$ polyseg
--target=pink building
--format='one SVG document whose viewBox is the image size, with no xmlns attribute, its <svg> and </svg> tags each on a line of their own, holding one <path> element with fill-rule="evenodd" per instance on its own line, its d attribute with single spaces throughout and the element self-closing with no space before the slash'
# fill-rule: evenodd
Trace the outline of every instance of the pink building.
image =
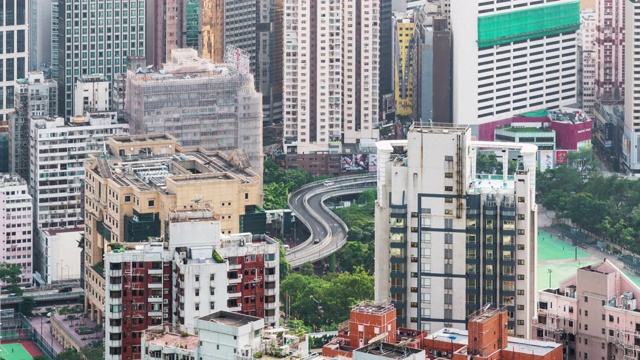
<svg viewBox="0 0 640 360">
<path fill-rule="evenodd" d="M 532 335 L 535 339 L 556 341 L 563 344 L 567 350 L 566 359 L 640 359 L 640 309 L 636 301 L 640 295 L 640 288 L 608 260 L 577 269 L 577 273 L 561 282 L 559 288 L 545 289 L 539 292 L 538 317 L 534 319 Z"/>
<path fill-rule="evenodd" d="M 483 141 L 500 141 L 495 137 L 497 129 L 503 129 L 511 127 L 516 128 L 530 128 L 547 129 L 555 132 L 555 149 L 572 150 L 587 148 L 591 146 L 593 121 L 584 111 L 573 107 L 563 107 L 559 110 L 549 111 L 544 111 L 534 116 L 521 115 L 489 123 L 482 124 L 478 126 L 478 140 Z"/>
<path fill-rule="evenodd" d="M 31 286 L 32 280 L 32 199 L 28 192 L 28 187 L 26 181 L 20 177 L 6 174 L 0 174 L 0 232 L 3 240 L 0 244 L 0 262 L 5 262 L 13 264 L 19 264 L 22 268 L 22 273 L 20 285 L 27 286 Z"/>
</svg>

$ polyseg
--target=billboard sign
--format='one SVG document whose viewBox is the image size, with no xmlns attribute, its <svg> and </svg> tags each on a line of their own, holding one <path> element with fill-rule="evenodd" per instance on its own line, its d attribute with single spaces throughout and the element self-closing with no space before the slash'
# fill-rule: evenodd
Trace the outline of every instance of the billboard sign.
<svg viewBox="0 0 640 360">
<path fill-rule="evenodd" d="M 555 164 L 558 165 L 566 164 L 568 161 L 568 151 L 566 150 L 556 150 L 555 159 Z"/>
<path fill-rule="evenodd" d="M 363 172 L 361 171 L 369 172 L 369 154 L 354 154 L 352 155 L 346 154 L 341 156 L 341 168 L 342 172 Z"/>
</svg>

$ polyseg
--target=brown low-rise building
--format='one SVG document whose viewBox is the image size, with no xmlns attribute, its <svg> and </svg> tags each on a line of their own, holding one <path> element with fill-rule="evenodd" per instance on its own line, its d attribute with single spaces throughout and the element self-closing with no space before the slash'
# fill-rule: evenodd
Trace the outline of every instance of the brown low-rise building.
<svg viewBox="0 0 640 360">
<path fill-rule="evenodd" d="M 250 168 L 245 155 L 241 152 L 225 153 L 194 148 L 180 148 L 173 137 L 163 134 L 155 135 L 121 136 L 109 138 L 109 151 L 98 157 L 91 158 L 85 162 L 84 207 L 85 229 L 85 307 L 93 320 L 97 315 L 99 322 L 104 313 L 105 285 L 103 265 L 103 256 L 110 243 L 138 243 L 147 241 L 151 238 L 168 239 L 168 224 L 171 211 L 193 209 L 206 205 L 220 217 L 220 229 L 223 234 L 241 233 L 241 218 L 251 209 L 262 205 L 262 177 Z"/>
</svg>

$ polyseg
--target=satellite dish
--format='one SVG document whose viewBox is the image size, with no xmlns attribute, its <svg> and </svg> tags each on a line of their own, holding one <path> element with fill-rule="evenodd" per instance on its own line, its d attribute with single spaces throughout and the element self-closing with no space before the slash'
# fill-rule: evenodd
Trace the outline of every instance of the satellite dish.
<svg viewBox="0 0 640 360">
<path fill-rule="evenodd" d="M 202 201 L 204 197 L 204 195 L 198 195 L 194 197 L 191 201 L 195 203 L 198 203 Z"/>
</svg>

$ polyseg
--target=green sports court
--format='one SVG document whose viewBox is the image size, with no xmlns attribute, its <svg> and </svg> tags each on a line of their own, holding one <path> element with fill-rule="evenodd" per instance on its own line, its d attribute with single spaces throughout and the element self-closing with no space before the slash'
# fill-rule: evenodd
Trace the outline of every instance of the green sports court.
<svg viewBox="0 0 640 360">
<path fill-rule="evenodd" d="M 553 287 L 557 287 L 559 282 L 570 276 L 575 275 L 577 269 L 581 267 L 599 262 L 601 259 L 595 257 L 579 248 L 577 250 L 577 260 L 575 260 L 576 250 L 571 244 L 567 243 L 544 231 L 539 231 L 538 240 L 537 290 L 541 290 L 549 287 L 549 283 Z M 640 287 L 640 277 L 634 276 L 625 271 L 625 274 Z"/>
<path fill-rule="evenodd" d="M 7 360 L 32 360 L 33 356 L 19 343 L 13 343 L 9 344 L 0 344 L 0 359 Z"/>
</svg>

